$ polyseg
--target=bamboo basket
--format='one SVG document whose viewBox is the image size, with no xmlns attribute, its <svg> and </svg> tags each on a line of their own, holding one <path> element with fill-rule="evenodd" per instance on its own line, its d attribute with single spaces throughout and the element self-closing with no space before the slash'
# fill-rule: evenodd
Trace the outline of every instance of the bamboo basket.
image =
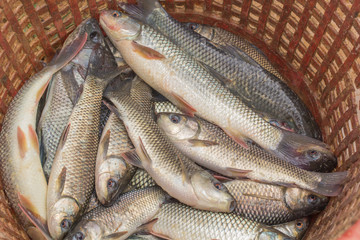
<svg viewBox="0 0 360 240">
<path fill-rule="evenodd" d="M 349 171 L 349 176 L 342 194 L 332 199 L 326 209 L 313 220 L 305 239 L 337 239 L 360 218 L 360 159 L 359 119 L 360 81 L 360 0 L 194 0 L 167 0 L 162 2 L 169 13 L 180 21 L 190 21 L 218 26 L 237 34 L 249 40 L 261 49 L 284 77 L 291 88 L 302 98 L 313 114 L 321 128 L 325 142 L 330 145 L 338 158 L 340 171 Z M 65 40 L 68 34 L 83 20 L 91 16 L 97 18 L 102 9 L 117 9 L 116 0 L 0 0 L 0 123 L 1 123 L 11 100 L 27 79 L 42 68 L 42 61 L 48 62 Z M 28 239 L 9 206 L 0 183 L 0 239 Z M 136 0 L 128 0 L 130 4 Z M 352 239 L 360 239 L 359 235 Z"/>
</svg>

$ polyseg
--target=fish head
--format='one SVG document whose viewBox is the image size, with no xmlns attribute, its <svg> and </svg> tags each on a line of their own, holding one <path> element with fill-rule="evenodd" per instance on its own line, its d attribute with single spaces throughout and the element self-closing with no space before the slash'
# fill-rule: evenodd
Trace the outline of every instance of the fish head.
<svg viewBox="0 0 360 240">
<path fill-rule="evenodd" d="M 271 226 L 283 233 L 291 237 L 293 237 L 296 239 L 301 239 L 304 234 L 309 226 L 309 219 L 307 218 L 300 218 L 302 219 L 297 219 L 297 220 L 282 224 Z"/>
<path fill-rule="evenodd" d="M 337 167 L 337 159 L 334 155 L 330 150 L 314 146 L 312 149 L 305 150 L 303 153 L 305 160 L 306 158 L 306 163 L 304 163 L 304 169 L 306 169 L 310 171 L 325 172 L 330 172 Z"/>
<path fill-rule="evenodd" d="M 132 18 L 126 14 L 115 10 L 108 10 L 106 11 L 102 11 L 100 15 L 100 19 L 99 20 L 102 27 L 113 43 L 118 42 L 124 40 L 132 40 L 136 38 L 140 34 L 141 30 L 141 26 L 142 26 L 140 22 Z"/>
<path fill-rule="evenodd" d="M 65 234 L 70 230 L 79 212 L 79 207 L 76 200 L 72 198 L 68 197 L 63 197 L 56 202 L 52 208 L 48 217 L 48 226 L 50 234 L 53 238 L 58 239 L 62 239 Z"/>
<path fill-rule="evenodd" d="M 281 232 L 277 230 L 272 228 L 273 227 L 262 227 L 259 232 L 259 234 L 256 239 L 257 240 L 293 240 L 294 238 L 288 236 Z"/>
<path fill-rule="evenodd" d="M 198 200 L 194 207 L 205 210 L 217 212 L 232 212 L 234 209 L 236 204 L 234 198 L 230 194 L 228 190 L 222 183 L 217 180 L 210 174 L 206 171 L 199 171 L 192 175 L 191 179 L 191 183 Z"/>
<path fill-rule="evenodd" d="M 197 24 L 199 23 L 188 22 L 190 23 L 185 23 L 186 27 L 191 30 L 198 33 L 202 36 L 210 40 L 210 41 L 212 40 L 214 35 L 213 30 L 213 28 L 207 25 Z"/>
<path fill-rule="evenodd" d="M 115 198 L 119 195 L 124 186 L 122 184 L 124 176 L 127 172 L 128 168 L 126 163 L 123 158 L 114 157 L 110 157 L 100 165 L 96 183 L 95 182 L 96 191 L 99 201 L 104 205 L 108 205 L 112 203 Z"/>
<path fill-rule="evenodd" d="M 87 219 L 82 219 L 75 227 L 66 237 L 65 239 L 68 240 L 92 240 L 101 239 L 103 235 L 104 231 L 102 229 L 97 223 L 95 220 Z"/>
<path fill-rule="evenodd" d="M 160 128 L 165 132 L 167 136 L 175 140 L 185 140 L 193 138 L 198 132 L 200 126 L 196 119 L 194 118 L 179 114 L 171 113 L 160 113 L 158 114 L 157 115 L 157 122 Z"/>
<path fill-rule="evenodd" d="M 329 200 L 329 198 L 303 189 L 297 188 L 287 188 L 285 194 L 285 201 L 289 208 L 296 212 L 302 212 L 308 214 L 315 213 L 320 211 L 324 209 L 327 204 Z"/>
</svg>

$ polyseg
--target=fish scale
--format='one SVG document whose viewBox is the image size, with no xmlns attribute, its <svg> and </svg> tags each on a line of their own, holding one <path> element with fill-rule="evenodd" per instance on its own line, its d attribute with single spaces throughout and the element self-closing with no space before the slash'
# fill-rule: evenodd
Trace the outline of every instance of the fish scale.
<svg viewBox="0 0 360 240">
<path fill-rule="evenodd" d="M 154 180 L 152 178 L 145 170 L 138 168 L 135 173 L 133 177 L 130 181 L 127 187 L 124 191 L 125 192 L 127 192 L 136 189 L 141 189 L 143 188 L 155 186 L 156 184 Z"/>
</svg>

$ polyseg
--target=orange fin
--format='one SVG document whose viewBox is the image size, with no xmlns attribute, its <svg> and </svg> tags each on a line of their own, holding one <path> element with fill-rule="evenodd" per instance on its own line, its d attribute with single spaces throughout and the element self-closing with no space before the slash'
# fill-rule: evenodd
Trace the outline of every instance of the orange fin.
<svg viewBox="0 0 360 240">
<path fill-rule="evenodd" d="M 101 238 L 105 240 L 106 239 L 118 239 L 122 236 L 128 233 L 128 231 L 122 231 L 124 232 L 119 232 L 113 233 L 103 237 Z"/>
<path fill-rule="evenodd" d="M 173 92 L 171 94 L 175 99 L 177 103 L 178 104 L 176 104 L 179 109 L 187 115 L 193 117 L 196 112 L 196 109 L 195 109 L 187 102 L 180 96 Z"/>
<path fill-rule="evenodd" d="M 29 127 L 30 142 L 33 148 L 35 148 L 39 154 L 39 143 L 37 135 L 33 127 L 32 126 L 32 125 L 27 126 Z"/>
<path fill-rule="evenodd" d="M 226 181 L 231 181 L 234 179 L 220 175 L 218 175 L 212 174 L 213 177 L 218 180 L 223 182 Z"/>
<path fill-rule="evenodd" d="M 152 230 L 153 226 L 158 220 L 158 218 L 156 218 L 154 219 L 149 222 L 142 225 L 138 228 L 138 231 L 143 229 L 144 230 L 147 232 L 148 232 L 153 235 L 167 240 L 171 240 L 171 238 L 169 236 L 161 234 L 162 233 L 157 233 Z"/>
<path fill-rule="evenodd" d="M 51 77 L 38 91 L 36 94 L 36 103 L 37 103 L 39 102 L 47 87 L 51 79 Z"/>
<path fill-rule="evenodd" d="M 150 48 L 139 44 L 134 41 L 133 40 L 132 45 L 134 48 L 134 52 L 138 53 L 141 56 L 147 59 L 151 59 L 156 60 L 164 59 L 165 57 L 160 53 Z"/>
<path fill-rule="evenodd" d="M 26 138 L 25 134 L 19 126 L 17 129 L 17 135 L 18 145 L 20 153 L 20 157 L 23 158 L 24 158 L 27 151 L 28 151 L 28 147 Z"/>
<path fill-rule="evenodd" d="M 193 139 L 188 140 L 189 143 L 191 143 L 193 147 L 206 147 L 211 146 L 218 145 L 218 143 L 213 141 L 205 140 Z"/>
<path fill-rule="evenodd" d="M 231 138 L 237 143 L 243 147 L 247 149 L 249 149 L 249 146 L 248 145 L 242 137 L 236 136 L 230 131 L 226 129 L 222 128 L 223 131 Z"/>
<path fill-rule="evenodd" d="M 226 168 L 226 171 L 231 172 L 229 173 L 237 178 L 248 178 L 247 175 L 249 173 L 253 171 L 251 170 L 244 170 L 233 168 Z"/>
<path fill-rule="evenodd" d="M 123 152 L 121 155 L 125 160 L 126 161 L 132 165 L 137 166 L 135 167 L 143 168 L 142 165 L 141 161 L 134 148 L 133 150 L 131 150 L 127 152 Z"/>
</svg>

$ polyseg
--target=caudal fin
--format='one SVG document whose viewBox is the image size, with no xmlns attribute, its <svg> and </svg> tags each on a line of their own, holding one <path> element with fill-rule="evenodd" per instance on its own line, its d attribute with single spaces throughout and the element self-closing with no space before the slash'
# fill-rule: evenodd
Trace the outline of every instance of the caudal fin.
<svg viewBox="0 0 360 240">
<path fill-rule="evenodd" d="M 310 171 L 327 172 L 332 171 L 336 167 L 337 163 L 336 157 L 334 155 L 326 144 L 318 140 L 302 135 L 283 130 L 283 139 L 275 150 L 271 151 L 273 154 L 284 160 L 288 162 L 303 169 Z"/>
<path fill-rule="evenodd" d="M 138 0 L 138 5 L 139 6 L 130 4 L 119 2 L 119 7 L 123 9 L 126 12 L 132 17 L 136 19 L 145 22 L 149 21 L 148 20 L 148 16 L 152 14 L 155 9 L 159 10 L 163 13 L 167 14 L 165 10 L 162 7 L 158 0 Z"/>
<path fill-rule="evenodd" d="M 326 196 L 336 196 L 340 194 L 343 188 L 343 184 L 345 181 L 348 173 L 346 172 L 335 172 L 331 173 L 315 173 L 321 176 L 321 180 L 318 184 L 317 188 L 312 190 L 313 191 L 319 194 Z"/>
</svg>

